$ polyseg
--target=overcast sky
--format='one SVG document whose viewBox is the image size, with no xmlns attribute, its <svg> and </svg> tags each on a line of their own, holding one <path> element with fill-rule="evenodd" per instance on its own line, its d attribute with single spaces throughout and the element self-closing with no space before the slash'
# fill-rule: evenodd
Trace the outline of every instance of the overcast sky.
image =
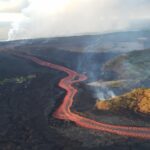
<svg viewBox="0 0 150 150">
<path fill-rule="evenodd" d="M 120 31 L 129 30 L 144 29 L 148 29 L 150 25 L 150 0 L 0 0 L 0 40 L 4 40 L 8 39 L 12 40 L 17 39 L 32 38 L 45 37 L 64 36 L 81 34 L 88 33 L 99 33 Z"/>
</svg>

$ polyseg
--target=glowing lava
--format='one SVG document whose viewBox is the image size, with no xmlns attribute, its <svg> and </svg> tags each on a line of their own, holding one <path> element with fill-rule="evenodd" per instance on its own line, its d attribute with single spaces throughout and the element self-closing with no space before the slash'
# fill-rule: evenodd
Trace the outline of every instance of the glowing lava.
<svg viewBox="0 0 150 150">
<path fill-rule="evenodd" d="M 124 136 L 134 137 L 139 138 L 150 139 L 150 128 L 146 127 L 140 127 L 126 126 L 114 125 L 101 122 L 98 122 L 79 115 L 73 112 L 72 113 L 70 109 L 73 103 L 73 99 L 78 90 L 73 87 L 74 82 L 75 83 L 80 82 L 85 80 L 88 78 L 84 75 L 78 74 L 78 73 L 70 69 L 63 66 L 57 65 L 40 59 L 30 55 L 19 54 L 15 54 L 15 55 L 31 60 L 36 63 L 42 66 L 61 71 L 62 71 L 68 74 L 67 75 L 65 78 L 61 79 L 58 86 L 66 90 L 66 96 L 65 96 L 63 101 L 59 108 L 57 109 L 53 115 L 56 118 L 65 120 L 69 120 L 75 122 L 76 124 L 85 128 L 92 129 L 96 130 L 103 131 Z"/>
</svg>

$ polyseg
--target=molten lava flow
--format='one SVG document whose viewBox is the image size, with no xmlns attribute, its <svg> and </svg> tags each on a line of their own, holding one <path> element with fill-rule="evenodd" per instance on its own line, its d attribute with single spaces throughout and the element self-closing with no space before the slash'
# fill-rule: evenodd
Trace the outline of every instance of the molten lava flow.
<svg viewBox="0 0 150 150">
<path fill-rule="evenodd" d="M 69 109 L 71 108 L 73 101 L 73 99 L 78 90 L 73 87 L 74 82 L 75 83 L 80 82 L 85 80 L 88 78 L 84 75 L 78 74 L 78 73 L 72 70 L 65 67 L 54 64 L 51 63 L 40 59 L 30 55 L 19 54 L 15 54 L 15 55 L 31 60 L 36 63 L 42 66 L 54 69 L 65 72 L 69 75 L 68 76 L 60 80 L 59 84 L 59 88 L 60 87 L 66 90 L 66 95 L 62 103 L 58 109 L 57 109 L 53 115 L 56 118 L 64 120 L 69 120 L 75 122 L 76 124 L 85 128 L 98 130 L 100 131 L 104 131 L 115 134 L 126 136 L 139 138 L 150 139 L 150 128 L 146 127 L 142 127 L 124 126 L 114 125 L 101 122 L 97 122 L 93 120 L 89 119 L 74 113 Z"/>
</svg>

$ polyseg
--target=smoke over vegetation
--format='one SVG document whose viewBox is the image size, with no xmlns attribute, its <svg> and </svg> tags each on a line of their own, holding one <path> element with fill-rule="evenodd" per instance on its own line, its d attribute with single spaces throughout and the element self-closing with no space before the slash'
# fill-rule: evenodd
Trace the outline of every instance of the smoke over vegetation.
<svg viewBox="0 0 150 150">
<path fill-rule="evenodd" d="M 13 22 L 9 31 L 8 36 L 8 40 L 32 38 L 45 37 L 63 36 L 92 33 L 99 33 L 119 31 L 130 30 L 137 30 L 145 28 L 149 28 L 150 22 L 150 1 L 148 0 L 115 0 L 60 0 L 27 0 L 23 0 L 25 4 L 24 8 L 21 5 L 21 14 L 23 18 L 19 20 Z"/>
</svg>

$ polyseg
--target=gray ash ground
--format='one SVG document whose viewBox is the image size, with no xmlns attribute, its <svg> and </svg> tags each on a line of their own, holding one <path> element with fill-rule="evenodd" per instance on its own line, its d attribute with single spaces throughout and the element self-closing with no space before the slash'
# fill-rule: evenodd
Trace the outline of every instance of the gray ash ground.
<svg viewBox="0 0 150 150">
<path fill-rule="evenodd" d="M 4 52 L 0 52 L 0 79 L 1 81 L 6 78 L 11 78 L 30 75 L 35 75 L 34 79 L 22 81 L 21 83 L 14 82 L 8 82 L 0 85 L 0 150 L 78 150 L 100 150 L 111 150 L 150 150 L 150 144 L 148 140 L 142 140 L 119 136 L 99 131 L 95 131 L 82 128 L 71 122 L 58 120 L 52 117 L 53 112 L 56 110 L 61 103 L 65 95 L 65 91 L 59 88 L 57 84 L 66 74 L 65 73 L 42 67 L 28 60 L 16 57 L 10 54 L 14 51 L 23 52 L 29 52 L 34 55 L 43 59 L 48 60 L 54 63 L 66 66 L 75 70 L 83 72 L 86 71 L 88 76 L 91 77 L 90 72 L 98 70 L 102 64 L 112 57 L 116 57 L 116 54 L 111 52 L 110 53 L 94 54 L 94 59 L 89 60 L 87 65 L 87 61 L 83 61 L 79 69 L 76 62 L 79 60 L 81 54 L 79 53 L 63 51 L 51 48 L 42 48 L 39 46 L 37 51 L 36 46 L 22 46 L 14 48 L 9 48 Z M 72 111 L 79 111 L 81 114 L 100 121 L 117 124 L 124 124 L 136 125 L 134 124 L 149 126 L 149 118 L 128 112 L 124 113 L 106 112 L 97 112 L 94 108 L 95 102 L 95 98 L 93 97 L 91 89 L 87 88 L 86 81 L 75 85 L 79 90 L 79 92 L 75 99 Z M 96 61 L 100 65 L 92 68 L 92 61 Z M 88 58 L 91 53 L 89 54 L 82 54 L 82 58 Z M 97 78 L 102 77 L 98 73 Z M 88 79 L 93 81 L 92 77 Z M 130 121 L 131 118 L 134 122 Z"/>
</svg>

